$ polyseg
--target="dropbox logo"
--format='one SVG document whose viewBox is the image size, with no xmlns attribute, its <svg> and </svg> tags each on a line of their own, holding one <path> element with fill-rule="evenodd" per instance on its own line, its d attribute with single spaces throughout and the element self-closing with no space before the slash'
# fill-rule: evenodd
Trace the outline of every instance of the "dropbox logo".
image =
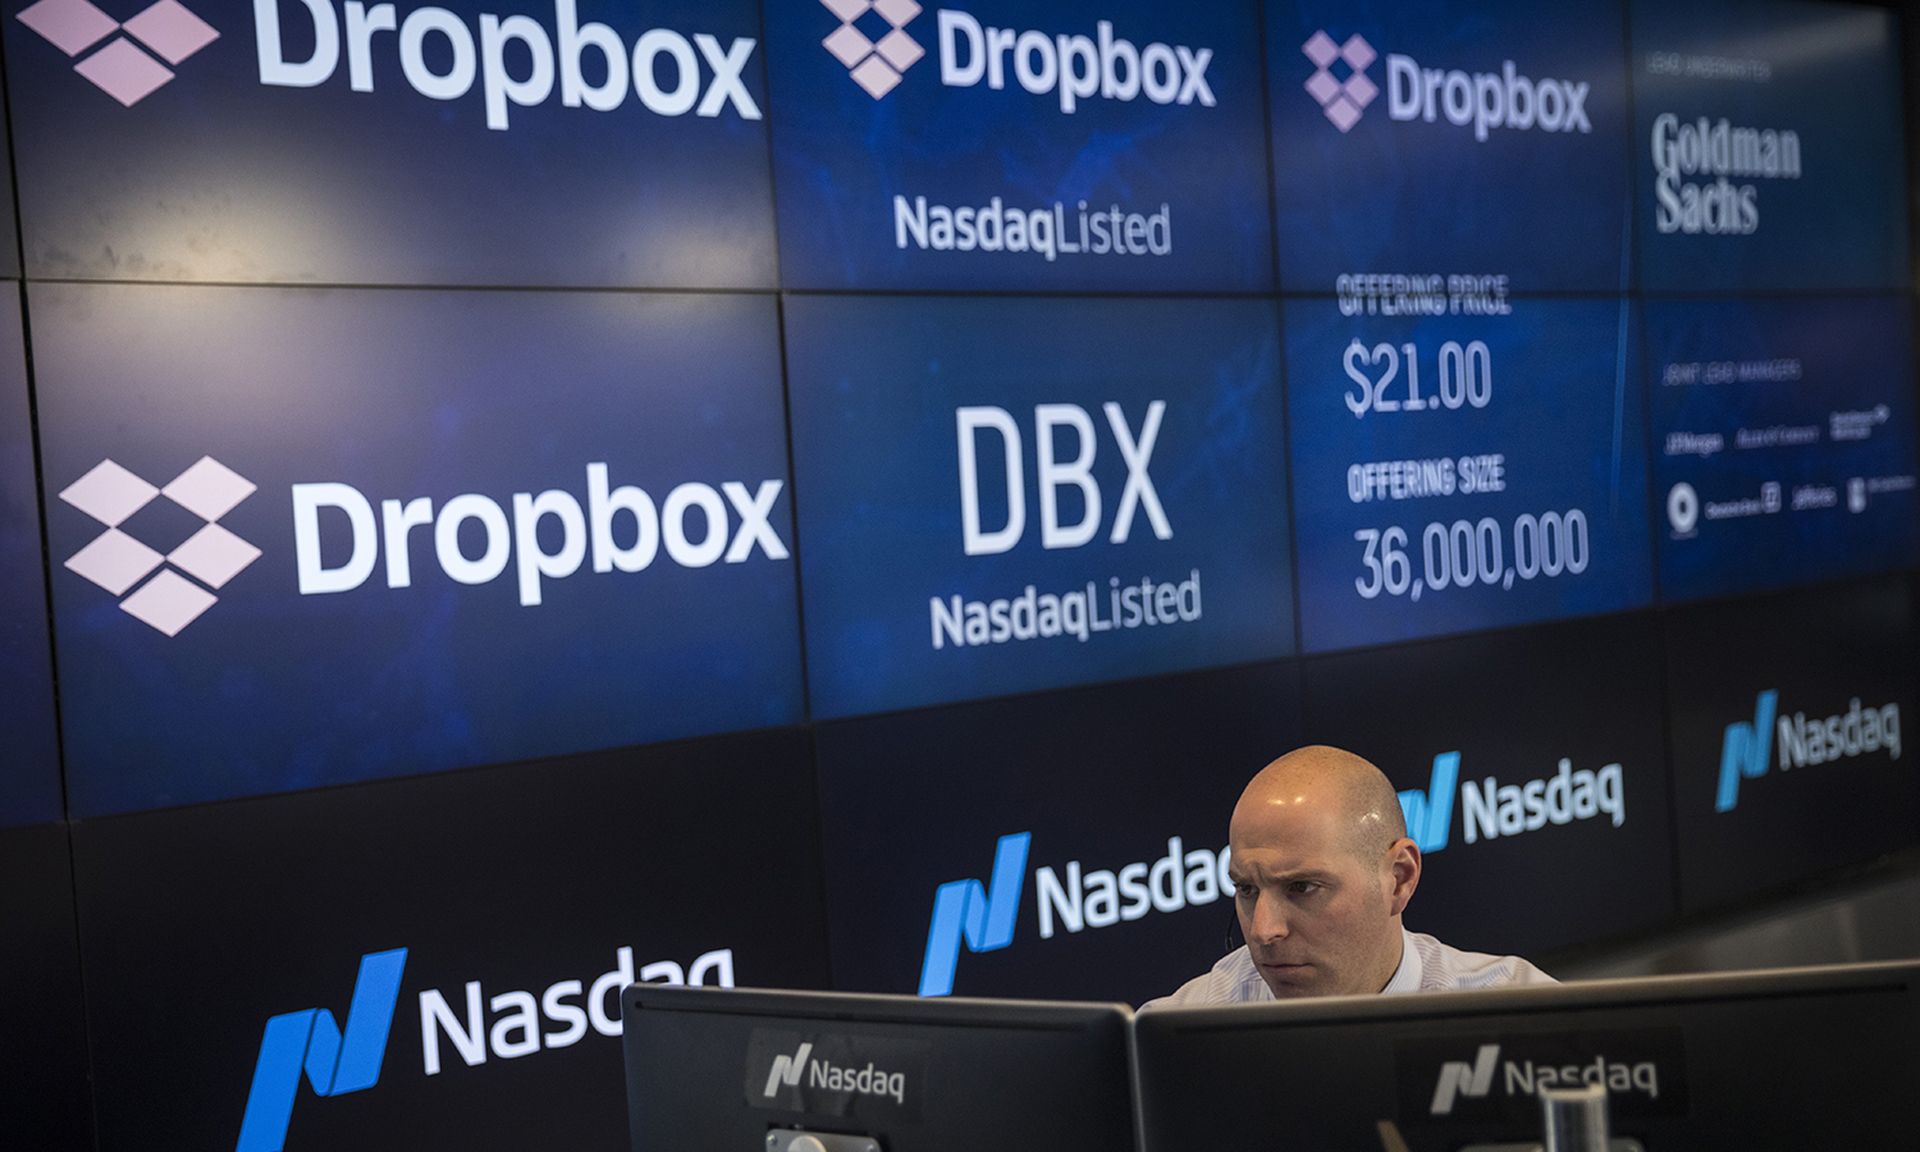
<svg viewBox="0 0 1920 1152">
<path fill-rule="evenodd" d="M 1356 33 L 1338 46 L 1324 30 L 1318 30 L 1302 47 L 1302 51 L 1315 66 L 1315 70 L 1305 85 L 1305 89 L 1321 106 L 1328 119 L 1343 133 L 1349 132 L 1379 93 L 1379 89 L 1366 75 L 1365 70 L 1377 57 L 1377 53 L 1363 37 Z M 1342 65 L 1347 77 L 1342 81 L 1333 70 L 1336 64 Z"/>
<path fill-rule="evenodd" d="M 265 1027 L 235 1152 L 282 1152 L 302 1072 L 318 1097 L 337 1096 L 373 1087 L 379 1080 L 407 955 L 406 947 L 363 955 L 351 998 L 344 1031 L 328 1008 L 308 1009 L 271 1017 Z"/>
<path fill-rule="evenodd" d="M 919 989 L 921 996 L 943 996 L 951 993 L 960 949 L 963 941 L 968 951 L 979 953 L 1003 949 L 1013 942 L 1031 836 L 1029 832 L 1001 836 L 997 844 L 989 887 L 972 878 L 943 883 L 936 892 Z"/>
<path fill-rule="evenodd" d="M 129 108 L 175 78 L 172 69 L 211 44 L 221 33 L 176 0 L 159 0 L 121 24 L 87 0 L 39 0 L 20 13 L 17 19 L 69 57 L 80 57 L 105 39 L 106 45 L 86 55 L 75 66 L 75 72 Z"/>
<path fill-rule="evenodd" d="M 820 0 L 842 23 L 821 44 L 848 69 L 853 80 L 875 100 L 881 99 L 900 83 L 905 72 L 925 55 L 924 49 L 904 30 L 922 11 L 922 7 L 913 0 Z M 864 22 L 880 37 L 875 41 L 858 26 Z"/>
<path fill-rule="evenodd" d="M 216 522 L 257 490 L 255 485 L 208 455 L 159 488 L 108 458 L 60 493 L 61 499 L 102 524 L 106 530 L 64 562 L 66 567 L 117 598 L 159 568 L 158 574 L 120 601 L 121 609 L 170 638 L 218 602 L 214 593 L 259 558 L 261 551 Z M 205 525 L 164 555 L 121 529 L 123 522 L 161 496 L 204 520 Z"/>
<path fill-rule="evenodd" d="M 1473 72 L 1425 67 L 1417 60 L 1400 52 L 1386 54 L 1387 117 L 1396 122 L 1422 121 L 1471 128 L 1477 142 L 1485 143 L 1495 130 L 1538 131 L 1553 133 L 1589 133 L 1593 130 L 1585 105 L 1591 90 L 1591 82 L 1552 78 L 1536 79 L 1521 72 L 1513 60 L 1502 60 L 1499 71 Z M 1355 33 L 1339 44 L 1324 30 L 1317 31 L 1301 47 L 1315 69 L 1303 86 L 1342 134 L 1350 132 L 1365 111 L 1383 92 L 1365 72 L 1380 54 L 1365 38 Z"/>
</svg>

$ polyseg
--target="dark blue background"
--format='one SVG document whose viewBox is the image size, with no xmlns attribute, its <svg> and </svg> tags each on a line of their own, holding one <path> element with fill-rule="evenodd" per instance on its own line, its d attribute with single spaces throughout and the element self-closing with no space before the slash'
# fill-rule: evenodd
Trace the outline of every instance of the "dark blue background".
<svg viewBox="0 0 1920 1152">
<path fill-rule="evenodd" d="M 1849 478 L 1916 474 L 1910 301 L 1892 298 L 1648 302 L 1643 305 L 1661 596 L 1668 601 L 1745 592 L 1899 568 L 1914 561 L 1920 494 L 1911 491 L 1873 495 L 1864 514 L 1849 512 L 1846 487 Z M 1799 357 L 1805 377 L 1795 382 L 1670 386 L 1661 384 L 1668 363 Z M 1822 438 L 1816 445 L 1737 450 L 1735 429 L 1776 426 L 1818 424 Z M 1765 482 L 1781 483 L 1783 510 L 1776 514 L 1709 522 L 1704 504 L 1758 496 Z M 1890 417 L 1865 441 L 1834 442 L 1828 438 L 1830 411 L 1871 410 L 1884 403 Z M 1702 509 L 1694 538 L 1677 540 L 1664 508 L 1671 488 L 1683 480 L 1696 488 Z M 1670 431 L 1720 432 L 1727 449 L 1708 459 L 1663 454 Z M 1790 504 L 1794 484 L 1822 483 L 1840 488 L 1838 507 L 1793 513 Z"/>
<path fill-rule="evenodd" d="M 1277 335 L 1273 306 L 1263 302 L 802 299 L 787 304 L 788 359 L 811 697 L 817 716 L 838 716 L 1271 658 L 1290 654 L 1292 639 Z M 930 596 L 1015 597 L 1030 583 L 1059 594 L 1094 581 L 1104 596 L 1108 579 L 1180 581 L 1200 568 L 1203 618 L 1175 625 L 978 647 L 931 649 Z M 1020 425 L 1025 461 L 1027 534 L 1010 552 L 970 557 L 963 552 L 955 409 L 971 405 L 999 405 Z M 1043 551 L 1034 458 L 1034 405 L 1071 402 L 1089 410 L 1099 441 L 1093 467 L 1103 498 L 1101 530 L 1083 547 Z M 1139 507 L 1126 544 L 1108 542 L 1127 472 L 1100 405 L 1119 402 L 1137 440 L 1152 399 L 1168 404 L 1149 470 L 1173 533 L 1160 541 Z M 991 433 L 979 436 L 983 528 L 1005 525 L 1003 455 Z M 1080 494 L 1067 487 L 1059 510 L 1064 524 L 1080 521 Z M 1070 434 L 1059 435 L 1060 459 L 1075 457 Z"/>
<path fill-rule="evenodd" d="M 1843 4 L 1699 0 L 1635 0 L 1631 3 L 1635 132 L 1632 150 L 1641 285 L 1648 290 L 1822 290 L 1899 288 L 1908 284 L 1907 201 L 1901 84 L 1893 17 L 1883 9 Z M 1728 118 L 1735 126 L 1796 130 L 1801 140 L 1803 175 L 1798 179 L 1731 179 L 1734 184 L 1752 183 L 1758 191 L 1759 231 L 1747 236 L 1663 235 L 1656 230 L 1651 126 L 1663 111 L 1687 120 Z M 1646 60 L 1653 51 L 1765 59 L 1774 67 L 1770 83 L 1650 75 Z M 1713 183 L 1713 177 L 1682 177 L 1683 182 Z"/>
<path fill-rule="evenodd" d="M 1265 183 L 1257 11 L 1251 0 L 1182 7 L 1132 0 L 1061 4 L 1018 0 L 973 0 L 961 8 L 986 26 L 1093 37 L 1098 19 L 1139 48 L 1156 41 L 1215 52 L 1205 77 L 1218 102 L 1215 107 L 1089 98 L 1064 115 L 1057 94 L 1031 95 L 1014 79 L 1009 53 L 1005 89 L 941 85 L 936 9 L 932 2 L 905 30 L 926 52 L 895 89 L 876 102 L 820 42 L 839 28 L 838 18 L 814 0 L 767 4 L 782 281 L 789 288 L 922 288 L 1170 291 L 1271 289 L 1270 231 Z M 1126 211 L 1149 213 L 1171 204 L 1173 253 L 1165 257 L 1079 255 L 1049 263 L 1033 254 L 938 252 L 896 248 L 892 198 L 896 193 L 951 205 L 985 205 L 993 195 L 1030 210 L 1063 201 L 1071 214 L 1081 198 L 1094 210 L 1118 202 Z"/>
<path fill-rule="evenodd" d="M 251 4 L 243 0 L 194 0 L 190 6 L 222 35 L 176 68 L 177 78 L 128 109 L 72 71 L 74 61 L 14 18 L 28 2 L 6 5 L 6 45 L 29 276 L 48 277 L 353 284 L 388 283 L 769 288 L 773 282 L 773 241 L 765 121 L 653 114 L 632 93 L 612 112 L 562 106 L 558 81 L 546 104 L 509 108 L 509 129 L 489 130 L 479 79 L 465 97 L 444 103 L 418 94 L 402 76 L 394 33 L 374 36 L 372 94 L 350 91 L 344 31 L 338 71 L 317 89 L 261 85 Z M 648 0 L 641 5 L 579 0 L 580 20 L 608 23 L 630 47 L 647 27 L 714 34 L 725 48 L 736 37 L 758 38 L 758 6 L 750 0 Z M 302 4 L 281 0 L 286 57 L 297 62 L 311 53 L 311 20 Z M 498 0 L 486 11 L 530 14 L 556 39 L 551 0 Z M 743 78 L 764 116 L 767 106 L 759 45 Z M 146 0 L 101 0 L 110 17 L 124 21 L 147 6 Z M 427 39 L 427 60 L 444 70 L 445 39 Z M 524 47 L 513 46 L 508 71 L 523 77 L 529 65 Z M 603 78 L 598 53 L 586 52 L 588 80 Z M 458 9 L 474 31 L 473 4 Z"/>
<path fill-rule="evenodd" d="M 349 482 L 374 502 L 480 492 L 510 511 L 511 493 L 562 488 L 586 507 L 586 464 L 605 460 L 613 485 L 638 484 L 660 503 L 675 484 L 787 476 L 773 303 L 768 297 L 35 286 L 33 295 L 52 549 L 64 559 L 93 539 L 99 525 L 56 496 L 105 457 L 160 485 L 207 453 L 261 486 L 221 522 L 265 554 L 218 593 L 222 600 L 171 640 L 119 610 L 114 597 L 69 571 L 54 569 L 69 782 L 78 814 L 114 812 L 793 722 L 802 716 L 793 567 L 755 552 L 748 562 L 685 570 L 662 554 L 642 573 L 593 573 L 590 557 L 571 578 L 543 581 L 544 603 L 521 608 L 512 564 L 495 582 L 468 588 L 442 574 L 425 531 L 414 532 L 411 588 L 388 589 L 383 559 L 362 587 L 334 595 L 298 596 L 289 485 L 317 481 Z M 164 498 L 127 524 L 164 552 L 198 523 L 184 513 L 163 521 Z M 323 550 L 333 564 L 347 553 L 343 516 L 323 512 Z M 772 521 L 792 548 L 785 492 Z M 620 517 L 615 540 L 631 540 L 631 518 Z"/>
<path fill-rule="evenodd" d="M 1628 187 L 1623 153 L 1627 111 L 1620 11 L 1617 4 L 1590 2 L 1543 4 L 1519 0 L 1353 4 L 1339 0 L 1267 0 L 1267 33 L 1280 275 L 1284 291 L 1330 293 L 1339 273 L 1510 274 L 1515 291 L 1625 290 Z M 1529 78 L 1586 81 L 1592 86 L 1585 107 L 1593 128 L 1589 134 L 1493 128 L 1484 142 L 1438 113 L 1434 123 L 1389 119 L 1387 54 L 1409 55 L 1423 68 L 1499 73 L 1506 59 Z M 1380 56 L 1365 72 L 1381 92 L 1347 134 L 1342 134 L 1303 87 L 1316 70 L 1301 48 L 1318 29 L 1340 44 L 1358 32 Z M 1337 63 L 1337 80 L 1349 74 Z"/>
<path fill-rule="evenodd" d="M 46 615 L 46 591 L 32 437 L 28 420 L 28 394 L 17 281 L 0 281 L 0 602 L 9 606 L 0 624 L 0 735 L 6 749 L 0 756 L 0 827 L 59 819 L 62 809 Z"/>
<path fill-rule="evenodd" d="M 1342 318 L 1334 301 L 1292 301 L 1286 307 L 1289 395 L 1303 649 L 1319 651 L 1638 607 L 1651 599 L 1641 398 L 1631 363 L 1624 300 L 1530 300 L 1516 302 L 1511 317 Z M 1581 508 L 1588 519 L 1591 560 L 1586 572 L 1519 581 L 1510 590 L 1488 585 L 1424 593 L 1418 602 L 1384 593 L 1369 602 L 1358 595 L 1353 581 L 1366 573 L 1355 531 L 1399 525 L 1408 532 L 1408 552 L 1416 577 L 1422 572 L 1422 534 L 1427 523 L 1494 517 L 1505 529 L 1504 559 L 1512 567 L 1514 517 Z M 1486 341 L 1492 360 L 1493 398 L 1485 409 L 1351 413 L 1341 397 L 1359 389 L 1344 372 L 1343 354 L 1356 337 L 1366 345 L 1415 343 L 1420 353 L 1421 394 L 1430 401 L 1438 389 L 1439 348 L 1446 341 Z M 1487 453 L 1506 455 L 1505 492 L 1354 504 L 1348 494 L 1347 469 L 1357 463 Z M 1387 396 L 1405 397 L 1404 351 L 1402 373 L 1389 386 Z"/>
</svg>

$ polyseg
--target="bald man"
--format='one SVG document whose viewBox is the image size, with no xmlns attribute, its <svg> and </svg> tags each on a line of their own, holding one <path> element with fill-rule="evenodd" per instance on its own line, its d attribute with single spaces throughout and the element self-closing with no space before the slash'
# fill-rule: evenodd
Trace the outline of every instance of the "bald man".
<svg viewBox="0 0 1920 1152">
<path fill-rule="evenodd" d="M 1265 767 L 1248 785 L 1232 813 L 1229 842 L 1238 921 L 1246 943 L 1174 993 L 1146 1005 L 1192 1007 L 1314 996 L 1403 993 L 1555 982 L 1525 959 L 1460 951 L 1402 926 L 1402 916 L 1418 885 L 1423 864 L 1418 846 L 1408 837 L 1396 790 L 1376 766 L 1351 752 L 1314 745 L 1288 754 Z"/>
</svg>

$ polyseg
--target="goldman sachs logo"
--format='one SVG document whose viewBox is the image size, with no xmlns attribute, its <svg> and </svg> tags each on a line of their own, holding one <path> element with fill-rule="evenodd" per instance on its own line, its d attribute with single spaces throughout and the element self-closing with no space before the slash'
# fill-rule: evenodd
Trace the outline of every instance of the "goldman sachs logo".
<svg viewBox="0 0 1920 1152">
<path fill-rule="evenodd" d="M 427 558 L 447 580 L 466 586 L 488 585 L 510 574 L 520 608 L 542 605 L 551 584 L 590 568 L 594 574 L 639 573 L 658 563 L 693 569 L 791 557 L 774 520 L 784 480 L 685 482 L 671 486 L 660 499 L 641 486 L 616 484 L 606 462 L 584 466 L 584 500 L 566 487 L 513 493 L 504 501 L 470 491 L 439 502 L 425 496 L 382 499 L 339 481 L 296 483 L 288 488 L 298 595 L 355 594 L 371 583 L 392 591 L 428 578 Z M 103 528 L 63 566 L 118 599 L 122 610 L 171 638 L 218 603 L 220 592 L 264 553 L 217 522 L 258 490 L 254 483 L 209 455 L 159 488 L 113 460 L 104 460 L 59 494 L 62 499 Z M 183 540 L 152 540 L 159 529 L 129 520 L 163 497 L 203 522 Z"/>
<path fill-rule="evenodd" d="M 344 19 L 334 0 L 253 0 L 258 83 L 274 88 L 319 88 L 337 80 L 344 59 L 348 87 L 355 93 L 374 93 L 378 76 L 391 75 L 395 56 L 400 77 L 419 96 L 443 102 L 467 99 L 478 86 L 489 130 L 509 130 L 513 109 L 541 106 L 557 95 L 564 108 L 611 112 L 635 97 L 648 112 L 663 116 L 718 117 L 729 110 L 743 121 L 763 118 L 743 79 L 757 41 L 653 27 L 632 39 L 605 23 L 579 21 L 577 0 L 554 0 L 550 23 L 526 14 L 465 16 L 443 7 L 422 6 L 403 11 L 397 4 L 346 2 Z M 220 38 L 220 32 L 176 0 L 159 0 L 122 24 L 89 0 L 40 0 L 20 13 L 18 19 L 59 51 L 80 59 L 74 70 L 125 106 L 137 104 L 174 78 L 174 67 Z"/>
</svg>

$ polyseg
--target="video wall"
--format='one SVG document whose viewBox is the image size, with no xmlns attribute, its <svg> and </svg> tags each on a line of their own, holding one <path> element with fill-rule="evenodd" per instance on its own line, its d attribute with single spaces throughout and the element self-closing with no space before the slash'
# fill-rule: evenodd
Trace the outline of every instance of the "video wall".
<svg viewBox="0 0 1920 1152">
<path fill-rule="evenodd" d="M 0 1109 L 0 1145 L 41 1148 L 624 1148 L 617 989 L 632 981 L 1144 1001 L 1207 969 L 1228 945 L 1227 815 L 1248 775 L 1302 742 L 1349 746 L 1389 773 L 1429 866 L 1406 923 L 1461 947 L 1543 958 L 1756 903 L 1920 840 L 1920 799 L 1899 726 L 1915 704 L 1914 620 L 1920 540 L 1903 11 L 1813 0 L 1396 3 L 959 0 L 503 0 L 444 6 L 304 0 L 8 0 L 0 6 L 11 162 L 0 331 L 0 651 L 9 754 L 0 771 L 0 969 L 25 995 L 0 1011 L 0 1073 L 24 1105 Z"/>
</svg>

